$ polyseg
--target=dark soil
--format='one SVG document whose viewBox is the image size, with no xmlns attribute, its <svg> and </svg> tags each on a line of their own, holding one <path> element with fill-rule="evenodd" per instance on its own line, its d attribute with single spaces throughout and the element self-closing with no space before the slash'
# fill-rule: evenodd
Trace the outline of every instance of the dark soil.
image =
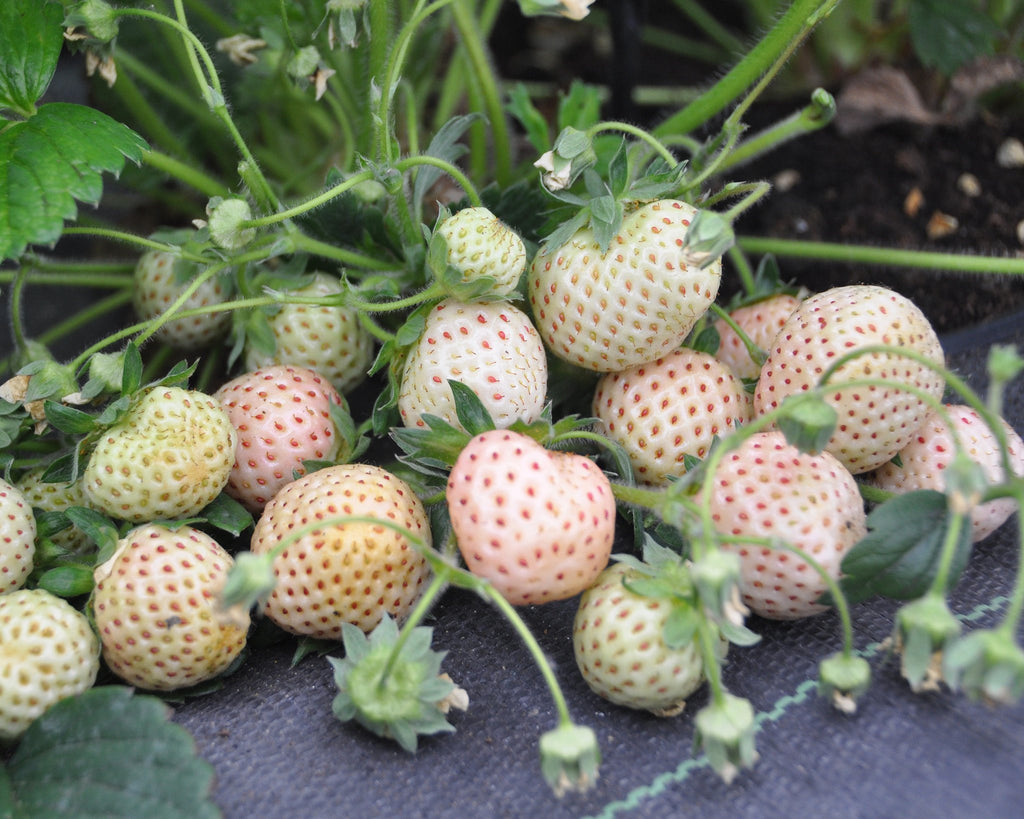
<svg viewBox="0 0 1024 819">
<path fill-rule="evenodd" d="M 789 178 L 793 187 L 778 185 L 764 203 L 744 215 L 737 226 L 739 232 L 755 235 L 982 255 L 1021 256 L 1024 250 L 1016 231 L 1024 218 L 1024 168 L 1001 168 L 995 154 L 1005 139 L 1024 134 L 1024 125 L 987 117 L 965 127 L 926 127 L 901 124 L 881 127 L 853 136 L 841 136 L 833 126 L 780 148 L 749 168 L 739 169 L 745 178 L 766 178 L 779 183 Z M 971 325 L 1024 308 L 1024 277 L 873 267 L 780 258 L 782 273 L 815 291 L 838 285 L 864 282 L 887 285 L 903 292 L 920 306 L 940 332 Z M 955 218 L 957 227 L 941 238 L 929 238 L 929 223 L 939 213 Z M 962 175 L 971 174 L 979 184 L 973 197 L 962 190 Z M 918 191 L 920 195 L 916 212 L 907 205 Z"/>
</svg>

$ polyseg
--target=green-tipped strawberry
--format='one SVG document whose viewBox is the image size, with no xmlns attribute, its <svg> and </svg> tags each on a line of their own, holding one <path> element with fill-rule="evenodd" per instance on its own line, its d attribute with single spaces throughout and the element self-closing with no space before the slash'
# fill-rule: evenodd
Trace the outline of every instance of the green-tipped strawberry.
<svg viewBox="0 0 1024 819">
<path fill-rule="evenodd" d="M 446 263 L 460 274 L 460 283 L 464 285 L 491 279 L 485 295 L 502 296 L 511 293 L 516 287 L 526 266 L 526 250 L 522 239 L 485 207 L 470 207 L 459 211 L 443 220 L 436 229 L 434 236 L 444 238 L 447 252 Z"/>
</svg>

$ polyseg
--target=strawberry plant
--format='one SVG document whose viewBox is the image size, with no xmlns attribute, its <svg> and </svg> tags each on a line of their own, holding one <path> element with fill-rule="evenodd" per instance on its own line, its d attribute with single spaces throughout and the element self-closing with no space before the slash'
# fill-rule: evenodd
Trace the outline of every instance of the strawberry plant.
<svg viewBox="0 0 1024 819">
<path fill-rule="evenodd" d="M 180 0 L 114 5 L 101 0 L 9 0 L 0 7 L 0 257 L 11 321 L 0 393 L 0 714 L 15 748 L 0 773 L 0 816 L 32 810 L 44 788 L 31 755 L 73 755 L 52 726 L 96 736 L 96 755 L 60 781 L 93 796 L 83 781 L 117 760 L 116 733 L 125 713 L 137 715 L 143 738 L 167 748 L 170 772 L 136 773 L 147 792 L 171 789 L 185 748 L 128 686 L 184 699 L 241 676 L 262 639 L 294 640 L 296 661 L 319 662 L 333 673 L 333 715 L 421 755 L 459 738 L 460 711 L 478 701 L 457 652 L 433 647 L 450 592 L 476 595 L 535 664 L 555 725 L 544 730 L 537 712 L 515 718 L 540 728 L 538 772 L 557 794 L 592 788 L 601 772 L 601 738 L 564 690 L 575 682 L 603 701 L 677 721 L 703 759 L 728 783 L 758 761 L 756 692 L 740 690 L 726 662 L 761 642 L 775 624 L 834 616 L 841 632 L 818 666 L 818 691 L 846 714 L 870 697 L 873 667 L 857 648 L 854 603 L 894 599 L 890 643 L 914 692 L 946 687 L 1001 703 L 1024 693 L 1024 653 L 1017 641 L 1024 604 L 1024 575 L 1018 566 L 1001 624 L 965 630 L 952 596 L 978 542 L 1002 525 L 1024 500 L 1024 446 L 1004 415 L 1004 393 L 1024 367 L 1016 349 L 992 348 L 983 395 L 948 368 L 938 333 L 908 297 L 882 286 L 798 287 L 783 283 L 776 254 L 1008 274 L 1024 273 L 1023 260 L 827 244 L 789 244 L 743 234 L 741 216 L 771 193 L 770 182 L 741 177 L 749 160 L 830 122 L 836 101 L 822 88 L 795 115 L 751 133 L 747 116 L 796 50 L 833 11 L 837 0 L 793 0 L 750 50 L 700 95 L 644 124 L 604 118 L 600 90 L 578 82 L 563 92 L 507 81 L 490 52 L 502 5 L 492 0 L 311 0 L 299 4 Z M 64 643 L 42 641 L 31 662 L 7 651 L 65 609 L 75 617 L 68 669 L 36 661 Z M 561 601 L 577 608 L 571 639 L 578 670 L 553 663 L 533 617 Z M 89 288 L 90 297 L 38 334 L 30 330 L 36 286 Z M 514 13 L 584 20 L 594 4 L 585 0 L 518 0 Z M 87 104 L 63 100 L 53 77 L 68 66 L 94 74 Z M 203 766 L 183 763 L 192 783 L 180 794 L 198 815 L 208 813 Z M 678 3 L 721 42 L 721 33 L 693 3 Z M 131 798 L 119 792 L 93 811 L 118 812 Z M 20 688 L 50 692 L 27 710 Z"/>
</svg>

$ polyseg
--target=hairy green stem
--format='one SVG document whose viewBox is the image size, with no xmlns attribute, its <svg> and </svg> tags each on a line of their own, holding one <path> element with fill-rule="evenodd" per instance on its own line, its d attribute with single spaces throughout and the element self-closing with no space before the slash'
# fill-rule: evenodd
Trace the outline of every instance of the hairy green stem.
<svg viewBox="0 0 1024 819">
<path fill-rule="evenodd" d="M 759 254 L 770 254 L 783 258 L 793 258 L 816 259 L 854 264 L 874 264 L 884 266 L 952 271 L 966 273 L 989 273 L 1013 275 L 1024 275 L 1024 259 L 1017 257 L 974 256 L 933 251 L 921 251 L 775 238 L 769 237 L 737 236 L 737 245 L 747 252 Z"/>
<path fill-rule="evenodd" d="M 231 190 L 221 182 L 202 171 L 171 156 L 153 150 L 149 150 L 143 153 L 143 162 L 147 165 L 177 179 L 187 185 L 209 197 L 218 196 L 230 196 Z"/>
<path fill-rule="evenodd" d="M 66 227 L 63 232 L 64 236 L 73 235 L 89 236 L 107 239 L 151 250 L 155 250 L 175 253 L 188 260 L 204 264 L 210 261 L 202 256 L 187 251 L 177 246 L 139 236 L 119 230 L 94 227 Z"/>
<path fill-rule="evenodd" d="M 754 84 L 770 67 L 786 57 L 837 4 L 839 0 L 795 0 L 775 25 L 753 48 L 744 58 L 704 94 L 664 121 L 654 129 L 654 135 L 688 134 L 699 128 L 722 111 Z"/>
</svg>

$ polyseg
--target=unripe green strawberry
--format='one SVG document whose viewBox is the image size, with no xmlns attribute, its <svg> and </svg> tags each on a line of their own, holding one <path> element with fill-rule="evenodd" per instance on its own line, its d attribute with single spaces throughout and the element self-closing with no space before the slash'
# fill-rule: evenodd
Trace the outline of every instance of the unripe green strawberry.
<svg viewBox="0 0 1024 819">
<path fill-rule="evenodd" d="M 617 562 L 604 570 L 592 586 L 581 595 L 573 629 L 573 644 L 576 661 L 583 678 L 595 693 L 616 704 L 668 716 L 679 712 L 689 696 L 697 690 L 704 680 L 704 665 L 699 643 L 695 640 L 677 648 L 670 648 L 665 644 L 664 632 L 673 604 L 672 599 L 644 597 L 626 587 L 625 582 L 642 577 L 639 571 Z"/>
<path fill-rule="evenodd" d="M 353 624 L 368 634 L 386 613 L 399 622 L 407 616 L 424 589 L 431 572 L 427 561 L 402 533 L 388 526 L 366 522 L 328 523 L 329 518 L 354 517 L 380 519 L 407 530 L 429 546 L 431 539 L 429 522 L 422 503 L 408 484 L 379 466 L 348 464 L 324 468 L 289 483 L 267 504 L 252 534 L 251 551 L 256 554 L 268 553 L 296 531 L 319 520 L 326 524 L 291 542 L 273 562 L 277 584 L 266 605 L 265 615 L 291 633 L 326 639 L 341 639 L 343 623 Z"/>
<path fill-rule="evenodd" d="M 662 200 L 644 205 L 625 216 L 621 229 L 603 253 L 591 227 L 581 228 L 563 247 L 542 246 L 530 267 L 529 295 L 538 330 L 553 354 L 581 367 L 600 372 L 612 372 L 660 358 L 680 346 L 700 317 L 706 312 L 718 293 L 722 267 L 718 258 L 703 268 L 687 248 L 687 233 L 697 210 L 687 203 L 675 200 Z"/>
<path fill-rule="evenodd" d="M 434 306 L 427 318 L 423 332 L 405 362 L 397 405 L 405 427 L 424 426 L 421 416 L 426 413 L 438 416 L 452 425 L 459 426 L 449 379 L 461 382 L 477 395 L 500 429 L 507 427 L 517 420 L 531 422 L 538 419 L 545 405 L 547 389 L 547 361 L 543 344 L 529 318 L 521 311 L 507 302 L 465 303 L 449 299 Z"/>
<path fill-rule="evenodd" d="M 133 301 L 136 313 L 142 320 L 147 321 L 162 315 L 180 295 L 189 283 L 188 278 L 178 274 L 174 268 L 188 265 L 178 255 L 163 251 L 149 251 L 139 258 L 134 274 Z M 208 347 L 225 334 L 231 323 L 230 312 L 224 311 L 171 320 L 159 328 L 154 336 L 163 342 L 182 350 L 196 350 Z M 179 309 L 184 310 L 219 304 L 227 300 L 228 294 L 221 280 L 215 277 L 204 282 Z"/>
<path fill-rule="evenodd" d="M 951 405 L 946 407 L 952 426 L 952 432 L 944 416 L 936 411 L 931 412 L 912 440 L 899 453 L 899 464 L 891 460 L 874 472 L 870 481 L 881 489 L 898 493 L 927 489 L 942 492 L 946 490 L 944 475 L 956 452 L 953 435 L 954 430 L 970 458 L 981 466 L 988 481 L 995 485 L 1006 479 L 1001 454 L 996 437 L 977 411 L 966 405 Z M 979 542 L 996 530 L 1018 509 L 1014 498 L 1000 498 L 973 507 L 970 513 L 972 542 Z M 1008 441 L 1011 467 L 1018 478 L 1024 476 L 1024 440 L 1003 418 L 999 420 Z"/>
<path fill-rule="evenodd" d="M 514 290 L 525 268 L 526 262 L 526 251 L 522 239 L 485 207 L 470 207 L 459 211 L 445 219 L 438 227 L 435 235 L 443 236 L 447 245 L 447 263 L 461 273 L 463 284 L 478 280 L 482 277 L 491 277 L 495 281 L 488 294 L 505 295 Z"/>
<path fill-rule="evenodd" d="M 797 619 L 827 610 L 817 602 L 827 588 L 825 581 L 805 559 L 781 546 L 786 543 L 805 552 L 834 579 L 839 579 L 842 558 L 867 532 L 865 507 L 855 479 L 837 458 L 826 452 L 806 454 L 787 442 L 781 431 L 755 433 L 723 457 L 714 473 L 710 509 L 716 530 L 734 539 L 721 547 L 738 555 L 741 563 L 740 591 L 746 606 L 757 615 L 774 619 Z M 778 549 L 757 541 L 778 540 Z"/>
<path fill-rule="evenodd" d="M 598 382 L 593 401 L 593 414 L 600 420 L 603 433 L 626 449 L 638 479 L 648 484 L 660 484 L 686 473 L 685 456 L 703 459 L 715 438 L 726 435 L 752 416 L 752 403 L 741 382 L 725 365 L 708 354 L 683 348 L 653 362 L 634 366 L 620 372 L 606 374 Z"/>
<path fill-rule="evenodd" d="M 89 458 L 82 480 L 84 492 L 91 505 L 113 517 L 137 523 L 163 519 L 185 518 L 196 514 L 216 498 L 227 483 L 235 457 L 235 431 L 227 415 L 215 399 L 203 393 L 175 387 L 155 387 L 137 397 L 126 414 L 103 432 Z"/>
<path fill-rule="evenodd" d="M 767 353 L 775 337 L 788 318 L 800 304 L 800 299 L 788 294 L 778 294 L 764 300 L 735 309 L 729 315 L 759 349 Z M 718 318 L 714 324 L 721 342 L 715 356 L 724 363 L 741 379 L 755 379 L 760 375 L 761 363 L 754 361 L 740 337 L 724 319 Z"/>
<path fill-rule="evenodd" d="M 242 622 L 230 621 L 218 611 L 219 597 L 234 559 L 209 535 L 186 525 L 172 531 L 154 523 L 132 529 L 120 540 L 113 556 L 94 570 L 93 614 L 102 645 L 104 659 L 117 676 L 138 687 L 151 690 L 177 690 L 212 678 L 226 670 L 245 647 L 248 627 L 248 613 L 242 615 Z"/>
<path fill-rule="evenodd" d="M 313 370 L 285 365 L 276 365 L 237 376 L 217 390 L 214 397 L 221 402 L 237 434 L 236 460 L 231 470 L 226 492 L 253 512 L 259 513 L 277 491 L 305 470 L 304 461 L 333 460 L 342 453 L 343 438 L 337 433 L 331 414 L 331 405 L 344 407 L 344 400 L 328 381 Z"/>
<path fill-rule="evenodd" d="M 871 285 L 855 285 L 829 289 L 802 302 L 778 333 L 761 372 L 755 394 L 755 411 L 761 415 L 780 405 L 785 398 L 817 386 L 826 370 L 840 357 L 869 346 L 884 345 L 916 352 L 941 368 L 945 359 L 938 337 L 923 313 L 907 298 L 891 290 Z M 893 351 L 863 354 L 846 363 L 831 378 L 825 399 L 838 413 L 838 424 L 826 448 L 856 475 L 880 467 L 911 441 L 929 413 L 926 401 L 902 388 L 907 385 L 939 399 L 945 386 L 941 373 Z M 843 387 L 846 381 L 877 380 L 878 385 Z"/>
<path fill-rule="evenodd" d="M 512 605 L 529 605 L 569 598 L 587 588 L 608 564 L 614 537 L 616 504 L 608 478 L 590 458 L 572 453 L 547 450 L 527 435 L 498 429 L 474 436 L 460 453 L 450 473 L 445 495 L 457 544 L 470 572 L 487 579 Z"/>
<path fill-rule="evenodd" d="M 22 475 L 16 485 L 32 507 L 47 512 L 59 512 L 73 506 L 89 507 L 89 503 L 83 491 L 81 481 L 72 483 L 62 482 L 44 482 L 40 479 L 46 471 L 46 467 L 38 467 Z M 78 552 L 89 548 L 92 544 L 87 535 L 76 526 L 72 525 L 50 535 L 50 539 L 59 547 L 70 552 Z"/>
<path fill-rule="evenodd" d="M 286 303 L 268 320 L 277 346 L 272 355 L 262 351 L 250 343 L 245 348 L 244 363 L 247 370 L 264 369 L 274 365 L 288 365 L 315 370 L 328 379 L 338 392 L 345 395 L 365 379 L 374 355 L 374 339 L 358 320 L 358 310 L 343 305 L 325 306 Z M 297 296 L 318 298 L 342 293 L 343 288 L 337 278 L 318 271 L 309 284 L 292 292 Z"/>
<path fill-rule="evenodd" d="M 0 594 L 10 592 L 23 586 L 32 570 L 35 552 L 36 525 L 31 506 L 20 490 L 0 478 Z"/>
<path fill-rule="evenodd" d="M 13 740 L 20 736 L 36 718 L 59 701 L 83 692 L 94 684 L 99 668 L 99 642 L 86 617 L 65 601 L 41 589 L 22 590 L 0 595 L 0 740 Z"/>
</svg>

